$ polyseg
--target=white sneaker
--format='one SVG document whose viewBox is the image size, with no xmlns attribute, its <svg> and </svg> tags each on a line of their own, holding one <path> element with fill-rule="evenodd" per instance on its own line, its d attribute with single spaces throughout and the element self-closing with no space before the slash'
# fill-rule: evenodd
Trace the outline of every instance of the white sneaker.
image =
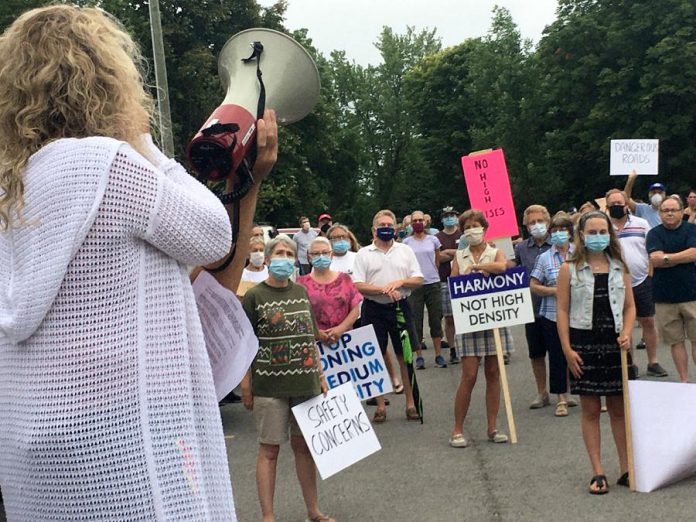
<svg viewBox="0 0 696 522">
<path fill-rule="evenodd" d="M 529 409 L 539 409 L 549 405 L 550 403 L 549 394 L 538 394 L 535 400 L 530 404 Z"/>
</svg>

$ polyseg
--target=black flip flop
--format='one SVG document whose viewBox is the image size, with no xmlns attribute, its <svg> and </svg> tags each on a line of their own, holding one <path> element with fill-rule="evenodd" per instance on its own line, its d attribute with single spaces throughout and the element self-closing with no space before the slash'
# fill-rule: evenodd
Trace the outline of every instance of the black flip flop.
<svg viewBox="0 0 696 522">
<path fill-rule="evenodd" d="M 607 480 L 605 475 L 597 475 L 591 478 L 589 493 L 595 495 L 602 495 L 608 493 L 608 487 Z M 595 483 L 599 489 L 595 490 L 591 489 Z"/>
<path fill-rule="evenodd" d="M 616 484 L 621 486 L 630 487 L 629 474 L 630 473 L 626 472 L 617 480 Z"/>
</svg>

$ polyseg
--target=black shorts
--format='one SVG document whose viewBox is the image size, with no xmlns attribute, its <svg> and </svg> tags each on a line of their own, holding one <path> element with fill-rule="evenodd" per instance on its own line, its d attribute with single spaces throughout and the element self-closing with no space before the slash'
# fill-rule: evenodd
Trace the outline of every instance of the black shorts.
<svg viewBox="0 0 696 522">
<path fill-rule="evenodd" d="M 655 317 L 655 304 L 653 295 L 652 278 L 648 276 L 643 282 L 633 288 L 633 292 L 636 309 L 636 314 L 637 318 Z"/>
<path fill-rule="evenodd" d="M 546 338 L 543 331 L 542 322 L 540 317 L 536 317 L 534 322 L 525 324 L 525 332 L 529 355 L 530 359 L 542 358 L 546 356 L 548 349 Z"/>
<path fill-rule="evenodd" d="M 389 337 L 391 339 L 395 354 L 403 356 L 403 349 L 400 335 L 400 331 L 397 325 L 396 312 L 396 303 L 381 304 L 364 298 L 361 311 L 361 326 L 372 325 L 375 331 L 382 354 L 386 353 Z M 415 325 L 413 315 L 406 299 L 402 299 L 398 303 L 403 311 L 412 350 L 414 354 L 419 343 L 415 330 Z"/>
</svg>

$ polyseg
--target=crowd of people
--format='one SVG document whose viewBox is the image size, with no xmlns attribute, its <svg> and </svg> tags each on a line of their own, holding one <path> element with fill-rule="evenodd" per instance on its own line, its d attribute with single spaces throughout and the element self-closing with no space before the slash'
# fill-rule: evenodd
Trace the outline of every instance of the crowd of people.
<svg viewBox="0 0 696 522">
<path fill-rule="evenodd" d="M 416 349 L 415 369 L 425 369 L 424 309 L 427 313 L 435 367 L 461 363 L 461 380 L 454 397 L 454 423 L 448 443 L 457 449 L 470 445 L 462 430 L 481 363 L 486 381 L 487 439 L 502 444 L 509 438 L 496 427 L 500 398 L 500 377 L 493 330 L 455 335 L 447 277 L 479 272 L 485 276 L 501 273 L 514 265 L 527 268 L 536 320 L 525 325 L 526 342 L 537 393 L 529 409 L 540 409 L 550 404 L 550 394 L 556 396 L 555 416 L 564 417 L 580 402 L 582 431 L 594 474 L 590 487 L 591 494 L 607 493 L 608 485 L 600 460 L 600 411 L 608 411 L 622 469 L 617 484 L 628 485 L 622 394 L 620 349 L 628 350 L 629 378 L 637 378 L 641 373 L 630 357 L 634 344 L 646 348 L 648 363 L 645 374 L 659 378 L 669 376 L 657 358 L 658 326 L 662 340 L 670 346 L 680 381 L 687 381 L 686 339 L 691 342 L 693 359 L 696 363 L 696 227 L 693 223 L 696 212 L 696 191 L 689 192 L 687 209 L 678 195 L 667 196 L 663 184 L 651 185 L 648 206 L 629 197 L 635 177 L 631 175 L 624 190 L 612 189 L 605 194 L 603 209 L 596 201 L 582 205 L 580 211 L 559 211 L 552 216 L 542 204 L 530 205 L 523 213 L 524 238 L 515 238 L 514 258 L 507 259 L 502 251 L 483 239 L 489 224 L 482 212 L 473 209 L 460 213 L 450 206 L 440 210 L 441 230 L 433 229 L 430 216 L 417 209 L 398 222 L 392 211 L 382 210 L 374 216 L 371 242 L 361 249 L 347 226 L 333 223 L 325 231 L 316 231 L 307 245 L 310 274 L 298 277 L 297 282 L 306 287 L 317 322 L 328 311 L 344 310 L 332 322 L 336 328 L 319 330 L 319 339 L 329 331 L 337 335 L 358 325 L 372 324 L 396 387 L 405 385 L 407 420 L 419 419 L 408 377 L 397 316 L 399 311 L 405 316 L 409 342 Z M 379 424 L 387 420 L 387 397 L 378 397 L 367 403 L 377 405 L 372 421 Z M 514 351 L 512 336 L 507 328 L 498 329 L 505 357 Z M 305 228 L 295 238 L 297 253 L 307 240 L 302 236 L 312 230 L 304 217 Z M 633 328 L 636 317 L 642 329 L 642 339 L 633 343 Z M 400 372 L 394 372 L 389 349 L 389 338 Z M 660 217 L 653 225 L 633 212 Z M 340 283 L 339 271 L 351 277 Z M 295 273 L 302 273 L 299 257 Z M 362 300 L 361 307 L 345 308 Z M 341 259 L 352 253 L 349 263 Z M 443 355 L 449 347 L 449 362 Z"/>
<path fill-rule="evenodd" d="M 602 205 L 588 200 L 578 211 L 551 213 L 541 204 L 530 205 L 523 213 L 524 237 L 515 238 L 514 257 L 485 240 L 489 222 L 479 209 L 441 209 L 439 230 L 429 215 L 417 209 L 400 220 L 387 208 L 374 214 L 369 242 L 361 248 L 349 227 L 325 213 L 318 217 L 318 231 L 302 216 L 298 233 L 267 238 L 262 227 L 252 226 L 259 186 L 278 160 L 277 121 L 269 108 L 257 122 L 253 186 L 240 201 L 224 204 L 155 146 L 148 132 L 153 106 L 137 64 L 142 60 L 135 44 L 119 22 L 97 9 L 54 5 L 22 14 L 0 38 L 0 265 L 0 448 L 0 483 L 9 520 L 236 520 L 228 461 L 211 371 L 191 283 L 203 270 L 242 295 L 243 308 L 259 341 L 259 351 L 241 383 L 241 403 L 251 411 L 258 431 L 257 486 L 263 520 L 275 521 L 274 495 L 280 445 L 289 439 L 309 522 L 334 522 L 319 507 L 314 461 L 289 408 L 328 390 L 315 341 L 332 342 L 356 326 L 372 325 L 396 394 L 404 393 L 406 421 L 424 421 L 415 375 L 426 368 L 425 309 L 437 369 L 460 363 L 461 378 L 453 399 L 453 426 L 447 440 L 454 449 L 470 445 L 463 429 L 480 366 L 485 370 L 487 441 L 506 444 L 508 437 L 497 426 L 501 385 L 496 347 L 497 337 L 508 360 L 515 344 L 508 328 L 456 334 L 447 277 L 499 274 L 514 266 L 524 266 L 530 277 L 536 319 L 524 328 L 537 393 L 529 408 L 542 409 L 556 396 L 555 416 L 565 418 L 579 395 L 582 432 L 593 473 L 589 493 L 606 494 L 609 484 L 600 460 L 600 414 L 604 397 L 620 461 L 618 484 L 628 485 L 621 351 L 632 351 L 634 320 L 639 320 L 648 357 L 647 375 L 664 378 L 667 373 L 658 360 L 658 337 L 669 346 L 680 382 L 688 382 L 688 340 L 696 363 L 696 191 L 689 192 L 685 202 L 657 182 L 650 187 L 647 204 L 632 199 L 634 175 L 622 190 L 608 190 Z M 373 423 L 387 422 L 388 397 L 374 397 Z M 227 192 L 235 187 L 234 173 L 225 182 Z"/>
</svg>

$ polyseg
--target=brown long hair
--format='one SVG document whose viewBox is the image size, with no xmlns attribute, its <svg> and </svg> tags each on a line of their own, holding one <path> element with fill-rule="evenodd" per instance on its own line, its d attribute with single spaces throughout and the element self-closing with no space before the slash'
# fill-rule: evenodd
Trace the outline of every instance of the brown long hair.
<svg viewBox="0 0 696 522">
<path fill-rule="evenodd" d="M 603 219 L 607 224 L 610 240 L 609 247 L 604 251 L 610 257 L 621 264 L 625 273 L 628 273 L 628 268 L 622 257 L 621 247 L 609 217 L 603 212 L 595 210 L 582 215 L 575 232 L 574 241 L 574 251 L 569 260 L 575 263 L 576 267 L 587 261 L 587 250 L 583 240 L 580 236 L 580 232 L 584 232 L 584 228 L 588 220 L 596 218 Z"/>
<path fill-rule="evenodd" d="M 63 138 L 82 138 L 92 136 L 105 136 L 128 142 L 137 150 L 143 152 L 140 139 L 150 126 L 153 102 L 145 87 L 142 71 L 143 59 L 137 46 L 118 21 L 100 9 L 58 5 L 29 10 L 17 18 L 0 37 L 0 133 L 0 230 L 6 229 L 14 216 L 19 216 L 23 205 L 24 189 L 22 174 L 31 155 L 50 142 Z"/>
</svg>

